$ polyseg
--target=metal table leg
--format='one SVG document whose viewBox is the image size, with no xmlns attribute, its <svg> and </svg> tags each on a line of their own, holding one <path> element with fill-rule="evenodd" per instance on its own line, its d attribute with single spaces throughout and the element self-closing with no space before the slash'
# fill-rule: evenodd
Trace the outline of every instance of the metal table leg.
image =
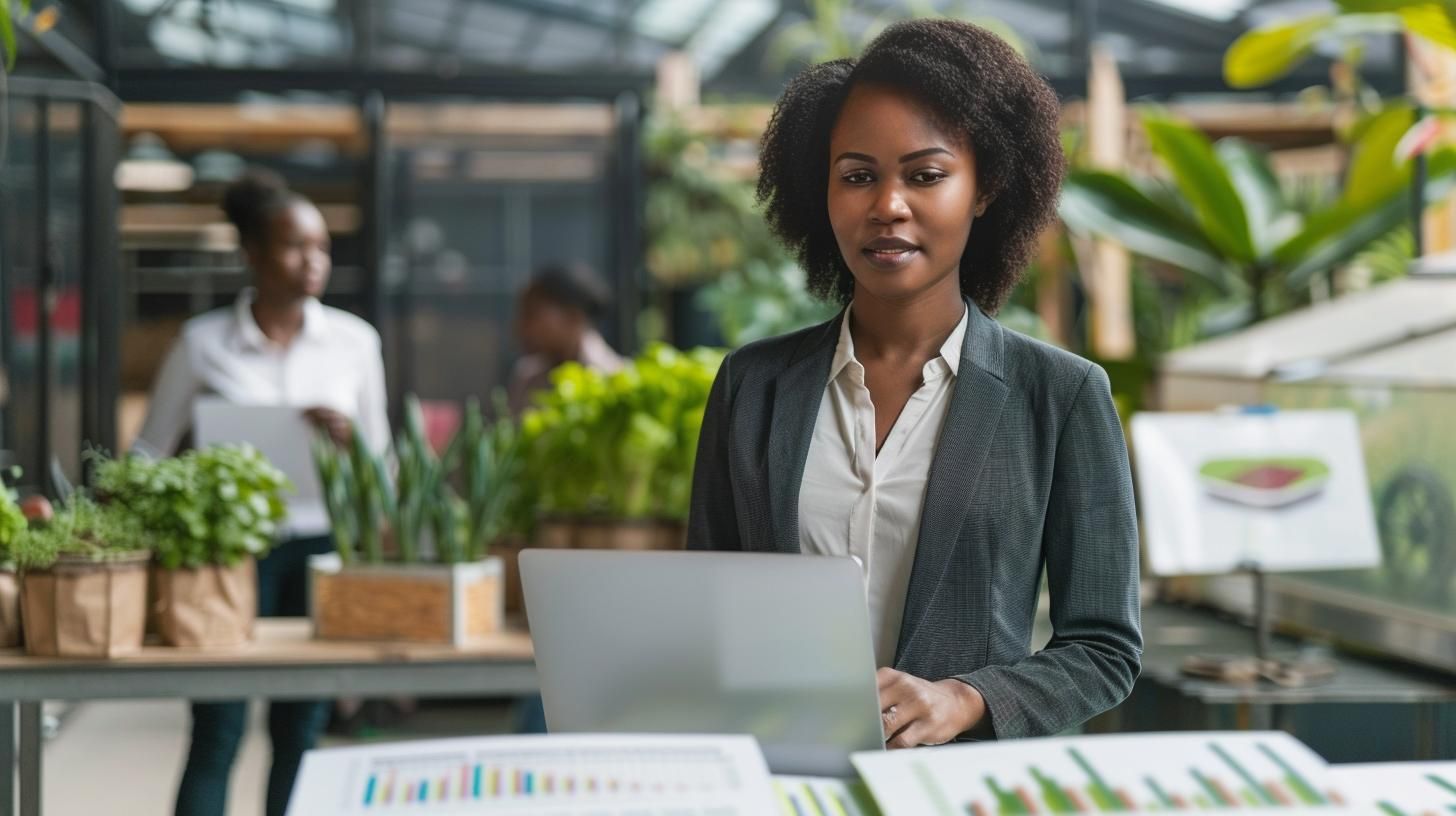
<svg viewBox="0 0 1456 816">
<path fill-rule="evenodd" d="M 0 816 L 14 816 L 15 808 L 15 783 L 16 767 L 15 722 L 16 704 L 11 701 L 2 701 L 0 705 Z"/>
<path fill-rule="evenodd" d="M 42 816 L 42 754 L 44 746 L 43 723 L 43 704 L 38 701 L 20 703 L 19 778 L 19 816 Z"/>
</svg>

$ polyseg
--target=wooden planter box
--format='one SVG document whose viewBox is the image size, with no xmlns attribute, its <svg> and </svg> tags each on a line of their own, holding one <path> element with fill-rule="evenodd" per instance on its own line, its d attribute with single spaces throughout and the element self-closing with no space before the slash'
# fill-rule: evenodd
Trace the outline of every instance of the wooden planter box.
<svg viewBox="0 0 1456 816">
<path fill-rule="evenodd" d="M 0 568 L 0 648 L 11 648 L 19 646 L 22 641 L 22 631 L 20 611 L 20 579 L 16 572 L 7 568 Z"/>
<path fill-rule="evenodd" d="M 251 557 L 232 567 L 209 566 L 193 569 L 153 569 L 153 616 L 157 630 L 166 646 L 205 649 L 233 648 L 251 641 L 257 613 L 257 588 L 256 565 Z"/>
<path fill-rule="evenodd" d="M 37 656 L 107 658 L 133 654 L 140 652 L 145 625 L 149 553 L 141 552 L 103 562 L 63 559 L 47 570 L 27 570 L 22 576 L 22 617 L 27 653 Z"/>
<path fill-rule="evenodd" d="M 500 631 L 504 618 L 504 572 L 501 560 L 494 556 L 478 562 L 455 564 L 352 564 L 345 567 L 335 553 L 311 557 L 311 613 L 316 637 L 323 639 L 369 640 L 396 640 L 461 645 L 473 638 Z"/>
</svg>

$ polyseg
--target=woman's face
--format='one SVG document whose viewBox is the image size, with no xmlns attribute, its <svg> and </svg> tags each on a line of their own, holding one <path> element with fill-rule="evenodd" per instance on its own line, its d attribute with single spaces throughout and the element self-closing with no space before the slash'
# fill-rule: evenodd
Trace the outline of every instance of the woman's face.
<svg viewBox="0 0 1456 816">
<path fill-rule="evenodd" d="M 248 259 L 257 279 L 258 288 L 276 296 L 291 297 L 320 297 L 326 289 L 331 271 L 330 240 L 326 224 L 318 209 L 310 203 L 298 201 L 278 211 L 269 221 L 265 241 L 248 249 Z"/>
<path fill-rule="evenodd" d="M 959 267 L 974 217 L 985 209 L 979 202 L 974 153 L 964 140 L 939 128 L 925 107 L 901 91 L 886 86 L 861 84 L 850 91 L 830 137 L 827 201 L 829 218 L 841 253 L 855 280 L 855 295 L 897 301 L 913 300 L 947 286 L 959 293 Z"/>
</svg>

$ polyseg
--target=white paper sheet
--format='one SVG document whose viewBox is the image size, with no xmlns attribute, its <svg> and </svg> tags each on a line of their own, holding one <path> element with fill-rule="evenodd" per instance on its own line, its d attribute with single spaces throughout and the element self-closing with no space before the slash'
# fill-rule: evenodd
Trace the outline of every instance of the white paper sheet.
<svg viewBox="0 0 1456 816">
<path fill-rule="evenodd" d="M 284 527 L 293 535 L 322 535 L 331 530 L 312 456 L 311 442 L 316 431 L 303 415 L 302 409 L 292 406 L 238 404 L 216 397 L 201 397 L 194 402 L 194 443 L 200 448 L 216 444 L 250 443 L 293 482 L 296 491 L 286 496 L 289 514 Z"/>
<path fill-rule="evenodd" d="M 756 741 L 747 736 L 532 735 L 435 740 L 310 751 L 305 758 L 288 809 L 290 816 L 343 816 L 355 814 L 551 814 L 555 816 L 611 816 L 674 814 L 681 816 L 761 816 L 774 813 L 777 807 L 768 771 Z"/>
<path fill-rule="evenodd" d="M 1432 813 L 1447 816 L 1456 812 L 1456 761 L 1437 762 L 1407 762 L 1330 765 L 1330 772 L 1333 780 L 1357 803 L 1366 805 L 1385 816 L 1427 816 Z"/>
<path fill-rule="evenodd" d="M 992 814 L 1081 813 L 1157 809 L 1162 812 L 1257 807 L 1265 812 L 1327 814 L 1357 812 L 1346 809 L 1348 799 L 1331 778 L 1326 763 L 1308 748 L 1284 732 L 1194 732 L 1186 733 L 1033 739 L 854 754 L 853 761 L 886 816 L 988 816 Z"/>
</svg>

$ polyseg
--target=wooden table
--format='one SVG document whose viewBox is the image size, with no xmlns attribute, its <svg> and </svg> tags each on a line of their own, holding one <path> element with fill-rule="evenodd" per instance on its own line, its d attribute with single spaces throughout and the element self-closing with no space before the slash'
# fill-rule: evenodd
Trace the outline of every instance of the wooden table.
<svg viewBox="0 0 1456 816">
<path fill-rule="evenodd" d="M 507 631 L 459 648 L 422 644 L 313 641 L 308 619 L 266 619 L 258 621 L 254 643 L 227 651 L 201 651 L 148 646 L 138 655 L 110 660 L 85 660 L 31 657 L 18 650 L 0 650 L 0 769 L 0 805 L 0 816 L 13 816 L 17 789 L 15 771 L 19 770 L 19 811 L 22 816 L 41 816 L 42 702 L 47 701 L 180 698 L 196 700 L 267 699 L 302 699 L 407 694 L 425 697 L 513 695 L 538 690 L 530 637 L 522 631 Z M 18 749 L 14 740 L 17 716 L 19 721 Z"/>
</svg>

